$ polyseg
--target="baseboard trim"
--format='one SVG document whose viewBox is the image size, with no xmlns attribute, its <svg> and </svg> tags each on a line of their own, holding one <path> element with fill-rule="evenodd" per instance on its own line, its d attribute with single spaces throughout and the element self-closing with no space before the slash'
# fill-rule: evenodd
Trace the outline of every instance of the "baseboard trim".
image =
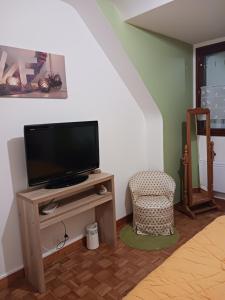
<svg viewBox="0 0 225 300">
<path fill-rule="evenodd" d="M 63 256 L 63 255 L 68 254 L 79 248 L 84 247 L 85 247 L 85 241 L 86 241 L 85 237 L 75 241 L 61 249 L 55 252 L 50 254 L 47 256 L 43 258 L 44 263 L 44 267 L 46 267 L 50 264 L 51 264 L 56 260 Z M 22 268 L 5 277 L 1 279 L 0 280 L 0 290 L 7 288 L 8 288 L 14 284 L 17 280 L 22 279 L 26 276 L 25 275 L 24 268 Z M 127 223 L 131 222 L 132 218 L 132 214 L 130 214 L 116 221 L 117 232 L 118 231 L 119 231 L 121 227 Z"/>
<path fill-rule="evenodd" d="M 133 214 L 130 214 L 126 216 L 118 220 L 117 221 L 116 223 L 117 229 L 118 232 L 121 228 L 121 227 L 128 223 L 132 222 L 132 220 Z"/>
</svg>

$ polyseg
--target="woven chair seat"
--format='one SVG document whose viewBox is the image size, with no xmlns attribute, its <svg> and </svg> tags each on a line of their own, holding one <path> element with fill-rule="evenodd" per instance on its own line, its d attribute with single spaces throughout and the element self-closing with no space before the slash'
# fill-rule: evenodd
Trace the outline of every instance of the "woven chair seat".
<svg viewBox="0 0 225 300">
<path fill-rule="evenodd" d="M 145 171 L 137 173 L 135 176 L 133 176 L 129 182 L 133 203 L 133 224 L 135 231 L 139 234 L 164 235 L 169 235 L 174 233 L 174 223 L 173 200 L 175 188 L 175 182 L 170 176 L 163 172 L 157 171 Z"/>
</svg>

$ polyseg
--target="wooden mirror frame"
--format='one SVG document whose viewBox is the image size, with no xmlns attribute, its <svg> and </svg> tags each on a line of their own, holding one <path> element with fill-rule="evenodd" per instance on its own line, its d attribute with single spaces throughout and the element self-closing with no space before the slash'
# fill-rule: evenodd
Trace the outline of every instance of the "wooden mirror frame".
<svg viewBox="0 0 225 300">
<path fill-rule="evenodd" d="M 197 213 L 199 213 L 213 209 L 218 208 L 215 202 L 213 195 L 213 162 L 215 154 L 213 148 L 215 144 L 211 141 L 210 132 L 210 113 L 209 109 L 196 108 L 194 109 L 188 109 L 186 115 L 186 136 L 187 142 L 185 146 L 184 153 L 182 160 L 184 167 L 183 190 L 183 198 L 180 206 L 179 206 L 182 211 L 192 218 L 195 218 Z M 197 188 L 193 188 L 192 179 L 192 164 L 191 141 L 191 118 L 199 115 L 205 115 L 206 119 L 205 126 L 205 131 L 207 147 L 207 192 L 199 187 Z"/>
</svg>

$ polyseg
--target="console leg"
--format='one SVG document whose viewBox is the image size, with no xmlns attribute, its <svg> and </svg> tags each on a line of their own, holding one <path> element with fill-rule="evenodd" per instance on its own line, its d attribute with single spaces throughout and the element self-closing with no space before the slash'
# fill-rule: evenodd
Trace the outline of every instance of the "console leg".
<svg viewBox="0 0 225 300">
<path fill-rule="evenodd" d="M 23 201 L 25 200 L 18 199 L 19 212 L 20 216 L 20 225 L 22 240 L 22 244 L 24 256 L 24 261 L 25 275 L 27 279 L 35 289 L 41 293 L 45 292 L 44 268 L 43 265 L 41 246 L 40 232 L 39 223 L 39 216 L 38 205 L 33 204 L 28 201 Z"/>
<path fill-rule="evenodd" d="M 106 184 L 107 190 L 111 192 L 112 194 L 112 201 L 107 202 L 99 206 L 95 207 L 95 211 L 96 221 L 98 222 L 99 228 L 99 233 L 100 241 L 108 244 L 112 246 L 116 246 L 116 238 L 117 240 L 116 232 L 116 228 L 115 207 L 114 187 L 113 178 L 112 180 Z"/>
</svg>

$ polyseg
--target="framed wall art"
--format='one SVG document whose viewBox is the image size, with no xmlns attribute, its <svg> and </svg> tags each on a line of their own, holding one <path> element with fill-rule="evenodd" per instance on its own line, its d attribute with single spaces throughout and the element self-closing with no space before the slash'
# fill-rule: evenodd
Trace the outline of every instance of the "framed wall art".
<svg viewBox="0 0 225 300">
<path fill-rule="evenodd" d="M 15 98 L 19 97 L 26 98 L 56 98 L 60 99 L 67 98 L 67 90 L 65 68 L 65 60 L 64 56 L 45 52 L 28 50 L 5 46 L 0 46 L 0 97 L 10 97 Z"/>
</svg>

